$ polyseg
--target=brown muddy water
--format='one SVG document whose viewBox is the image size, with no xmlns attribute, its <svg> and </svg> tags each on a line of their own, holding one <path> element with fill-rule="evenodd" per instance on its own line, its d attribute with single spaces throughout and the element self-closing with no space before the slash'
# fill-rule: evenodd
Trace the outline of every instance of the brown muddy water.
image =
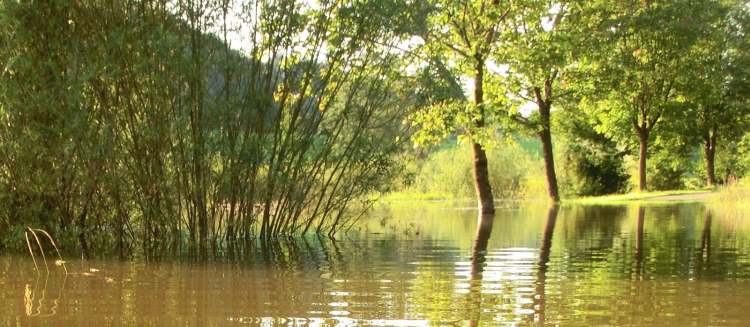
<svg viewBox="0 0 750 327">
<path fill-rule="evenodd" d="M 311 237 L 282 242 L 273 248 L 255 249 L 235 258 L 217 259 L 204 264 L 185 259 L 160 262 L 68 259 L 69 276 L 57 268 L 37 276 L 29 256 L 0 255 L 0 325 L 152 325 L 156 326 L 279 325 L 543 325 L 740 326 L 750 324 L 750 216 L 728 218 L 709 213 L 702 204 L 679 204 L 640 206 L 567 206 L 551 211 L 542 206 L 503 210 L 479 223 L 476 211 L 432 205 L 428 206 L 378 209 L 357 228 L 336 241 Z"/>
</svg>

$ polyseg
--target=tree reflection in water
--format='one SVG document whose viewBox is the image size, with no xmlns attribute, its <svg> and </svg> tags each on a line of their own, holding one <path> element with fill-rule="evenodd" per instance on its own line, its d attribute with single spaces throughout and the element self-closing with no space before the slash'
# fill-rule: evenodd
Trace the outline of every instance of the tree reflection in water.
<svg viewBox="0 0 750 327">
<path fill-rule="evenodd" d="M 476 235 L 472 249 L 471 260 L 470 291 L 469 295 L 470 307 L 470 326 L 478 326 L 481 319 L 481 309 L 482 297 L 481 293 L 482 285 L 482 275 L 485 266 L 488 242 L 492 231 L 495 217 L 493 214 L 483 214 L 480 212 L 478 216 Z"/>
<path fill-rule="evenodd" d="M 54 314 L 52 325 L 74 325 L 97 318 L 128 325 L 147 324 L 224 325 L 227 321 L 316 324 L 413 325 L 418 324 L 603 325 L 654 325 L 657 320 L 669 325 L 744 325 L 746 295 L 750 287 L 749 225 L 740 224 L 700 205 L 655 205 L 646 203 L 626 206 L 572 206 L 501 211 L 493 217 L 465 211 L 439 209 L 433 220 L 419 214 L 399 213 L 401 227 L 416 223 L 422 232 L 414 235 L 386 227 L 334 240 L 324 237 L 280 238 L 268 243 L 258 242 L 208 263 L 191 260 L 131 262 L 97 261 L 97 267 L 115 276 L 114 283 L 87 275 L 72 274 L 66 284 L 59 273 L 34 281 L 31 257 L 0 257 L 0 273 L 6 287 L 0 289 L 0 303 L 19 303 L 0 307 L 0 325 L 16 325 L 18 321 Z M 710 313 L 713 308 L 722 308 L 727 318 Z M 649 214 L 649 234 L 645 235 L 645 215 Z"/>
<path fill-rule="evenodd" d="M 471 306 L 470 315 L 470 326 L 477 326 L 481 324 L 482 288 L 482 279 L 485 266 L 488 243 L 491 233 L 495 217 L 491 215 L 483 215 L 479 214 L 478 218 L 476 235 L 472 249 L 471 266 L 470 295 L 469 293 Z M 551 250 L 553 236 L 559 209 L 559 205 L 551 205 L 547 211 L 547 216 L 544 231 L 542 235 L 541 245 L 537 265 L 536 286 L 534 290 L 534 297 L 533 304 L 534 312 L 533 319 L 535 323 L 544 324 L 545 320 L 545 291 L 546 277 Z"/>
<path fill-rule="evenodd" d="M 61 281 L 55 298 L 51 299 L 47 299 L 48 282 L 50 277 L 50 273 L 43 274 L 43 282 L 39 282 L 42 275 L 37 275 L 33 287 L 26 283 L 24 290 L 24 307 L 26 316 L 31 317 L 48 317 L 56 315 L 63 293 L 67 279 L 67 275 L 62 275 L 52 274 L 56 277 L 61 277 Z M 39 289 L 39 285 L 41 285 L 41 289 Z"/>
<path fill-rule="evenodd" d="M 636 233 L 635 256 L 635 276 L 637 280 L 643 280 L 644 266 L 643 260 L 644 254 L 643 242 L 644 240 L 644 230 L 643 232 L 645 217 L 645 207 L 639 205 L 638 210 Z"/>
<path fill-rule="evenodd" d="M 701 253 L 703 261 L 706 265 L 710 262 L 711 233 L 712 214 L 710 210 L 706 210 L 704 221 L 703 229 L 701 239 Z"/>
<path fill-rule="evenodd" d="M 539 255 L 537 277 L 534 300 L 534 308 L 535 312 L 534 317 L 534 322 L 544 326 L 545 320 L 545 314 L 546 278 L 550 256 L 553 235 L 559 210 L 559 206 L 557 204 L 553 204 L 548 210 L 546 222 Z"/>
</svg>

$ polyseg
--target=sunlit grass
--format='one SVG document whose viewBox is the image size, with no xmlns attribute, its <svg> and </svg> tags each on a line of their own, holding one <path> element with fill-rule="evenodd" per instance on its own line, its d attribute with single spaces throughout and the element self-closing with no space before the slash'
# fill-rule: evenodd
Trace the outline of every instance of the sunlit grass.
<svg viewBox="0 0 750 327">
<path fill-rule="evenodd" d="M 377 206 L 389 208 L 413 208 L 417 207 L 434 208 L 473 209 L 477 209 L 477 201 L 475 198 L 463 197 L 457 197 L 447 194 L 429 193 L 395 192 L 384 195 L 378 199 Z M 543 197 L 538 197 L 500 198 L 495 198 L 495 209 L 509 208 L 530 207 L 539 206 L 545 208 L 551 203 L 547 197 L 545 192 Z"/>
<path fill-rule="evenodd" d="M 747 202 L 748 196 L 750 196 L 750 181 L 746 180 L 740 180 L 740 181 L 721 186 L 718 190 L 718 196 L 714 202 L 725 204 L 730 204 L 745 207 L 750 207 L 750 202 Z"/>
</svg>

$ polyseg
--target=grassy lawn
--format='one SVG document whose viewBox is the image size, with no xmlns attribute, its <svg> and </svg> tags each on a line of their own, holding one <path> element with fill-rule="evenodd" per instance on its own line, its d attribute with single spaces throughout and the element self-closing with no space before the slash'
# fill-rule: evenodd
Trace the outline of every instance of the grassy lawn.
<svg viewBox="0 0 750 327">
<path fill-rule="evenodd" d="M 677 201 L 686 202 L 703 202 L 717 193 L 710 189 L 702 189 L 700 190 L 678 190 L 666 191 L 644 192 L 636 192 L 625 194 L 610 195 L 593 197 L 586 197 L 571 199 L 565 199 L 563 203 L 580 204 L 612 204 L 636 202 L 673 202 Z"/>
</svg>

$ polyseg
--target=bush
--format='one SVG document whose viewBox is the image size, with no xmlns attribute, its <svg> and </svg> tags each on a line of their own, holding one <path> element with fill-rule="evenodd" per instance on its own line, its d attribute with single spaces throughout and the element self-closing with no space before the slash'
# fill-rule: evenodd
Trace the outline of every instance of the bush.
<svg viewBox="0 0 750 327">
<path fill-rule="evenodd" d="M 561 154 L 561 160 L 557 160 L 560 184 L 563 193 L 568 195 L 591 196 L 627 192 L 629 175 L 628 176 L 624 163 L 624 158 L 627 152 L 620 149 L 615 141 L 594 129 L 589 121 L 573 112 L 562 111 L 560 115 L 566 115 L 563 119 L 559 119 L 557 145 L 557 152 Z"/>
</svg>

